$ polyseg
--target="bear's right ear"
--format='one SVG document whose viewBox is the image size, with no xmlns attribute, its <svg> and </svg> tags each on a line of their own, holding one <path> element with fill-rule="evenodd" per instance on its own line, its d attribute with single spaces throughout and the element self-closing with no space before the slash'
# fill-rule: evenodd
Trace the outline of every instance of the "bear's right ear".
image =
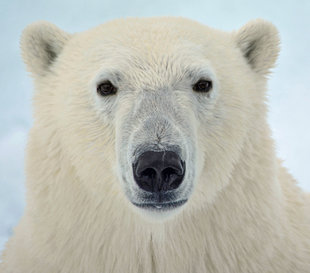
<svg viewBox="0 0 310 273">
<path fill-rule="evenodd" d="M 22 56 L 28 70 L 35 76 L 43 76 L 49 71 L 50 67 L 57 58 L 67 41 L 70 39 L 71 35 L 63 31 L 54 25 L 48 22 L 43 21 L 39 21 L 30 25 L 26 27 L 22 34 L 21 41 L 21 46 Z"/>
</svg>

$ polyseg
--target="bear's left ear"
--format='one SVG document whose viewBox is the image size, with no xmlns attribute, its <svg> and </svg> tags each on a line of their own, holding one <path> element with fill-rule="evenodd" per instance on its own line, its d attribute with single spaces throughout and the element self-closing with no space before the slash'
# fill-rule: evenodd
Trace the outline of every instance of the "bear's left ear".
<svg viewBox="0 0 310 273">
<path fill-rule="evenodd" d="M 71 35 L 65 32 L 54 25 L 48 22 L 40 21 L 29 25 L 26 27 L 22 34 L 21 41 L 20 41 L 23 60 L 27 66 L 27 69 L 35 76 L 44 76 L 48 72 L 62 50 L 68 40 L 70 39 Z"/>
<path fill-rule="evenodd" d="M 279 53 L 279 43 L 280 41 L 278 32 L 275 26 L 269 22 L 265 21 L 261 19 L 255 19 L 257 20 L 250 21 L 234 34 L 234 38 L 243 55 L 247 60 L 249 64 L 253 69 L 253 70 L 262 75 L 268 74 L 275 63 Z"/>
</svg>

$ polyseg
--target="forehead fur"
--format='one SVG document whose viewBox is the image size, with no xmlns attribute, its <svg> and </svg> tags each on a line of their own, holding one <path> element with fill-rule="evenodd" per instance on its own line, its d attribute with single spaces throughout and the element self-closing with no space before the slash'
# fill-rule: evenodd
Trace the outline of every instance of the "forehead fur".
<svg viewBox="0 0 310 273">
<path fill-rule="evenodd" d="M 150 50 L 163 52 L 163 49 L 169 51 L 174 48 L 174 46 L 183 42 L 188 42 L 193 41 L 197 44 L 207 44 L 205 42 L 217 44 L 223 36 L 227 37 L 227 33 L 219 31 L 203 25 L 191 20 L 183 18 L 165 17 L 158 17 L 154 18 L 135 18 L 119 19 L 108 22 L 86 32 L 93 37 L 94 40 L 96 35 L 98 40 L 114 43 L 138 50 L 142 53 L 150 51 Z"/>
<path fill-rule="evenodd" d="M 218 31 L 188 19 L 180 18 L 158 17 L 160 18 L 134 18 L 114 20 L 101 25 L 95 28 L 76 35 L 69 43 L 67 53 L 71 55 L 72 51 L 76 51 L 74 58 L 78 56 L 79 60 L 74 63 L 75 66 L 83 66 L 83 72 L 82 77 L 87 75 L 86 69 L 91 74 L 105 67 L 119 72 L 125 74 L 129 77 L 139 77 L 140 84 L 145 79 L 151 77 L 153 82 L 157 77 L 160 82 L 164 82 L 168 76 L 174 81 L 179 77 L 183 77 L 192 72 L 198 72 L 199 68 L 208 68 L 208 61 L 215 63 L 223 63 L 221 60 L 231 52 L 231 41 L 229 33 Z M 222 52 L 224 47 L 226 48 L 225 53 Z"/>
</svg>

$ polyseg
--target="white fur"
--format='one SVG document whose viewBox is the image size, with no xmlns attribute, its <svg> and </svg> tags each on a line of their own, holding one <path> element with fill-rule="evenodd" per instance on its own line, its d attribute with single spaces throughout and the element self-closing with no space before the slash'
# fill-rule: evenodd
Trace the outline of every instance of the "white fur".
<svg viewBox="0 0 310 273">
<path fill-rule="evenodd" d="M 26 165 L 27 181 L 27 205 L 24 216 L 6 246 L 0 268 L 0 273 L 83 273 L 121 272 L 132 273 L 233 273 L 267 272 L 274 273 L 310 273 L 310 198 L 298 188 L 295 181 L 276 157 L 274 146 L 266 119 L 265 91 L 267 74 L 275 63 L 278 52 L 278 36 L 273 24 L 260 20 L 251 21 L 239 31 L 231 33 L 220 32 L 184 18 L 160 18 L 115 20 L 80 34 L 69 35 L 50 24 L 41 22 L 31 25 L 24 31 L 21 44 L 24 59 L 35 79 L 34 112 L 34 124 L 29 136 Z M 131 147 L 140 141 L 153 138 L 150 132 L 141 130 L 151 116 L 150 122 L 166 132 L 174 132 L 175 138 L 164 137 L 162 143 L 181 142 L 193 180 L 184 180 L 190 200 L 178 211 L 164 217 L 160 213 L 156 216 L 144 213 L 130 203 L 125 193 L 126 187 L 134 196 L 135 186 L 133 181 L 122 182 L 122 175 L 130 178 Z M 119 93 L 113 97 L 101 98 L 96 95 L 96 83 L 109 76 L 119 87 Z M 193 93 L 190 85 L 202 76 L 209 76 L 215 83 L 210 95 Z"/>
</svg>

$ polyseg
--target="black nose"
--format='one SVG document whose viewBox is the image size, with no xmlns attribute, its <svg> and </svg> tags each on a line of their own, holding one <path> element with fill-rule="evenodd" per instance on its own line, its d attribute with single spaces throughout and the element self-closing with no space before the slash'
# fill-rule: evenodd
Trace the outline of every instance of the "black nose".
<svg viewBox="0 0 310 273">
<path fill-rule="evenodd" d="M 169 151 L 156 152 L 152 151 L 147 151 L 140 155 L 138 159 L 134 165 L 133 163 L 133 172 L 135 180 L 139 187 L 146 191 L 155 193 L 156 192 L 164 192 L 178 188 L 182 182 L 185 172 L 185 164 L 175 152 Z"/>
</svg>

